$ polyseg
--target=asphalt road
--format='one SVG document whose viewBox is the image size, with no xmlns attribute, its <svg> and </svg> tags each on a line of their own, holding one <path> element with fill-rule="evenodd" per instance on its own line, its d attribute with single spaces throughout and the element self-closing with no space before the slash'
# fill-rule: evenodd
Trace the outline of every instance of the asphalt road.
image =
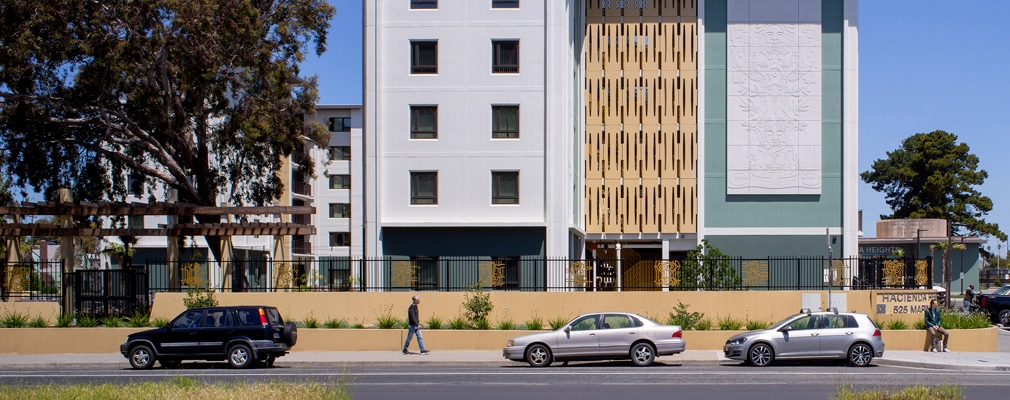
<svg viewBox="0 0 1010 400">
<path fill-rule="evenodd" d="M 1010 384 L 1010 372 L 967 374 L 960 372 L 891 367 L 850 368 L 826 363 L 813 364 L 803 363 L 757 368 L 743 366 L 679 365 L 657 365 L 647 368 L 632 367 L 628 363 L 612 362 L 608 363 L 573 363 L 569 366 L 534 369 L 518 363 L 505 365 L 483 364 L 452 366 L 437 364 L 400 366 L 394 365 L 349 365 L 339 368 L 278 368 L 237 371 L 228 369 L 220 364 L 194 364 L 182 369 L 139 371 L 114 369 L 68 370 L 0 371 L 0 384 L 25 385 L 84 383 L 120 383 L 169 380 L 181 376 L 208 382 L 288 381 L 293 382 L 313 381 L 331 383 L 348 382 L 354 399 L 445 399 L 460 398 L 501 399 L 546 398 L 566 399 L 661 398 L 720 399 L 745 398 L 749 400 L 770 399 L 827 399 L 842 384 L 865 387 L 952 383 L 964 386 L 967 399 L 992 398 L 994 393 L 1005 393 Z"/>
</svg>

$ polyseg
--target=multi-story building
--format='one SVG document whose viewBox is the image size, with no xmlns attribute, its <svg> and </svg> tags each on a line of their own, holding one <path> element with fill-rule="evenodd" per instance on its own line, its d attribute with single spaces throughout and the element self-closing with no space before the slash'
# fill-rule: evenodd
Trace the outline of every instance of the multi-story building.
<svg viewBox="0 0 1010 400">
<path fill-rule="evenodd" d="M 828 255 L 825 234 L 830 234 L 835 256 L 857 256 L 857 148 L 858 48 L 856 0 L 468 0 L 381 0 L 364 2 L 364 256 L 419 257 L 442 256 L 512 257 L 541 256 L 581 259 L 594 252 L 612 255 L 679 258 L 706 240 L 728 254 L 745 257 Z"/>
</svg>

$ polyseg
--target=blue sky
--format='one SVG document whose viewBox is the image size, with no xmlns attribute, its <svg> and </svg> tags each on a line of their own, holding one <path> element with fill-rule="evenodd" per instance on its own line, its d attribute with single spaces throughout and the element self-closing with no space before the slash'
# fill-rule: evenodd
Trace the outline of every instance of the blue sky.
<svg viewBox="0 0 1010 400">
<path fill-rule="evenodd" d="M 867 171 L 874 160 L 886 157 L 886 152 L 898 148 L 902 140 L 913 134 L 941 129 L 955 134 L 980 158 L 980 168 L 988 171 L 989 179 L 977 189 L 993 200 L 994 208 L 984 219 L 999 224 L 1004 232 L 1010 232 L 1010 168 L 1002 157 L 1010 157 L 1010 120 L 1010 103 L 1010 30 L 1006 26 L 1006 16 L 1010 14 L 1010 1 L 962 0 L 956 2 L 933 0 L 864 0 L 859 3 L 860 91 L 859 128 L 859 172 Z M 303 75 L 319 75 L 320 101 L 326 104 L 361 104 L 362 2 L 358 0 L 330 0 L 338 9 L 328 37 L 328 51 L 321 57 L 310 56 L 302 66 Z M 891 213 L 882 195 L 860 180 L 859 191 L 859 208 L 863 210 L 863 229 L 866 237 L 876 237 L 875 224 L 881 214 Z"/>
</svg>

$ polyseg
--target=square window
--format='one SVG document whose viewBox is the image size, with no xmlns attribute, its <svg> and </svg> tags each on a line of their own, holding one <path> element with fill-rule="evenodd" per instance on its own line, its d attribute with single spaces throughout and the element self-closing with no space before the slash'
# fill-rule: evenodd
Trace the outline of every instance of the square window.
<svg viewBox="0 0 1010 400">
<path fill-rule="evenodd" d="M 410 0 L 410 9 L 437 9 L 437 0 Z"/>
<path fill-rule="evenodd" d="M 437 139 L 437 106 L 410 106 L 410 120 L 411 126 L 410 139 Z"/>
<path fill-rule="evenodd" d="M 145 181 L 145 177 L 138 173 L 132 173 L 128 175 L 129 194 L 138 197 L 144 197 Z"/>
<path fill-rule="evenodd" d="M 351 246 L 351 237 L 349 232 L 329 232 L 329 242 L 330 247 Z"/>
<path fill-rule="evenodd" d="M 329 189 L 350 189 L 351 184 L 350 175 L 331 175 L 329 178 Z"/>
<path fill-rule="evenodd" d="M 519 0 L 492 0 L 492 8 L 519 8 Z"/>
<path fill-rule="evenodd" d="M 437 172 L 410 172 L 411 180 L 411 195 L 410 204 L 437 204 Z"/>
<path fill-rule="evenodd" d="M 519 40 L 494 40 L 492 43 L 493 52 L 492 57 L 492 73 L 519 73 Z"/>
<path fill-rule="evenodd" d="M 492 204 L 519 204 L 519 171 L 492 171 Z"/>
<path fill-rule="evenodd" d="M 492 138 L 519 138 L 519 106 L 492 106 Z"/>
<path fill-rule="evenodd" d="M 411 74 L 437 74 L 438 57 L 437 50 L 437 41 L 411 41 Z"/>
<path fill-rule="evenodd" d="M 331 132 L 351 132 L 351 117 L 331 117 L 329 119 L 328 130 Z"/>
<path fill-rule="evenodd" d="M 329 149 L 329 160 L 334 161 L 349 160 L 351 159 L 350 146 L 331 146 Z"/>
<path fill-rule="evenodd" d="M 329 203 L 329 218 L 350 218 L 350 204 L 342 203 Z"/>
</svg>

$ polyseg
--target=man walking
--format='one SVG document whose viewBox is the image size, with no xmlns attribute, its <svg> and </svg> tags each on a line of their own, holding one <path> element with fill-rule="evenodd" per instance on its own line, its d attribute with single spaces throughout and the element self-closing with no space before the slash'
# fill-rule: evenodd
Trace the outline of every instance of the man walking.
<svg viewBox="0 0 1010 400">
<path fill-rule="evenodd" d="M 969 312 L 974 311 L 974 306 L 973 302 L 975 297 L 977 293 L 974 290 L 974 285 L 970 283 L 969 288 L 965 293 L 963 300 L 963 307 L 965 311 Z"/>
<path fill-rule="evenodd" d="M 420 302 L 419 294 L 412 297 L 412 303 L 408 309 L 408 334 L 404 345 L 402 351 L 403 354 L 409 354 L 408 348 L 412 338 L 416 333 L 417 339 L 421 354 L 427 354 L 430 352 L 425 349 L 418 316 L 418 305 Z"/>
<path fill-rule="evenodd" d="M 937 300 L 933 299 L 930 303 L 930 307 L 925 312 L 925 321 L 927 328 L 927 330 L 933 339 L 933 343 L 936 344 L 936 337 L 939 335 L 943 335 L 942 346 L 942 352 L 949 352 L 948 347 L 949 334 L 946 331 L 941 325 L 941 316 L 939 311 L 937 308 Z M 940 351 L 934 344 L 933 350 Z"/>
</svg>

